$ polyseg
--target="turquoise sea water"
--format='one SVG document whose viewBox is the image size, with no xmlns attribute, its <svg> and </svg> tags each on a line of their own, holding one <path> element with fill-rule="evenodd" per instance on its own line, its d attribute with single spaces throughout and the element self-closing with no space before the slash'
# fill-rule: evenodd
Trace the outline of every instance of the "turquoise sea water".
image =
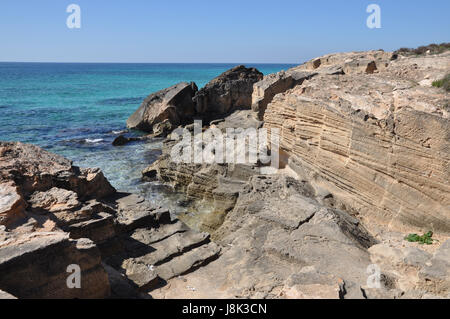
<svg viewBox="0 0 450 319">
<path fill-rule="evenodd" d="M 213 78 L 235 65 L 231 64 L 63 64 L 41 63 L 0 63 L 0 141 L 19 141 L 38 145 L 49 151 L 65 156 L 74 161 L 75 165 L 83 167 L 100 167 L 114 186 L 123 191 L 144 191 L 150 196 L 158 196 L 158 186 L 140 183 L 140 171 L 155 160 L 159 154 L 160 143 L 156 140 L 152 143 L 136 143 L 123 147 L 115 148 L 110 144 L 120 131 L 126 130 L 126 119 L 137 109 L 144 98 L 149 94 L 182 81 L 195 81 L 200 88 Z M 247 64 L 267 74 L 290 68 L 293 65 L 269 64 Z M 140 132 L 130 132 L 135 135 Z"/>
</svg>

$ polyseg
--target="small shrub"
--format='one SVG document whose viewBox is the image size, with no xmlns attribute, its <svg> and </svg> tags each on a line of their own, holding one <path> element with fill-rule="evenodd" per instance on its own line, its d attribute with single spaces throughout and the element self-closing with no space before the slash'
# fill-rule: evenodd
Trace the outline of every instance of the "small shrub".
<svg viewBox="0 0 450 319">
<path fill-rule="evenodd" d="M 432 239 L 433 233 L 434 232 L 430 231 L 429 232 L 421 236 L 420 236 L 416 234 L 410 234 L 404 239 L 410 242 L 417 242 L 422 245 L 426 244 L 427 245 L 432 245 L 434 240 Z"/>
<path fill-rule="evenodd" d="M 439 44 L 431 44 L 427 46 L 421 46 L 417 48 L 414 49 L 410 48 L 401 48 L 393 53 L 403 55 L 409 56 L 412 55 L 423 55 L 430 51 L 430 54 L 439 54 L 444 52 L 448 50 L 450 50 L 450 43 L 443 43 Z"/>
<path fill-rule="evenodd" d="M 448 92 L 450 91 L 450 74 L 447 74 L 443 79 L 436 81 L 435 80 L 432 84 L 433 86 L 438 88 L 442 88 Z"/>
</svg>

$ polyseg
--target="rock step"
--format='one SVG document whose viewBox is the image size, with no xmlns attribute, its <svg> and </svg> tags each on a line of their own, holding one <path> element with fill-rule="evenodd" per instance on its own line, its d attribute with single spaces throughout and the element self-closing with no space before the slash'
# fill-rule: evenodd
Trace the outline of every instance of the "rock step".
<svg viewBox="0 0 450 319">
<path fill-rule="evenodd" d="M 161 225 L 162 224 L 170 224 L 171 222 L 170 212 L 166 209 L 158 207 L 155 207 L 140 196 L 133 194 L 119 194 L 120 198 L 116 199 L 118 213 L 116 217 L 116 233 L 121 234 L 129 232 L 139 228 L 143 228 Z"/>
<path fill-rule="evenodd" d="M 217 244 L 212 242 L 191 250 L 183 255 L 176 257 L 166 263 L 156 267 L 156 272 L 160 278 L 166 281 L 175 277 L 189 273 L 209 263 L 219 257 L 221 249 Z"/>
<path fill-rule="evenodd" d="M 72 239 L 89 238 L 97 244 L 104 242 L 109 239 L 115 236 L 114 225 L 114 220 L 113 216 L 107 213 L 102 212 L 95 215 L 92 219 L 71 225 L 65 229 L 69 232 Z"/>
<path fill-rule="evenodd" d="M 200 233 L 190 230 L 183 233 L 177 233 L 163 240 L 151 245 L 148 245 L 135 240 L 129 241 L 125 244 L 125 248 L 130 256 L 135 256 L 124 261 L 122 267 L 128 270 L 132 264 L 143 264 L 149 266 L 155 266 L 166 262 L 173 258 L 186 252 L 209 242 L 209 234 L 205 233 Z"/>
<path fill-rule="evenodd" d="M 160 227 L 148 229 L 149 228 L 140 228 L 135 230 L 130 236 L 133 240 L 128 242 L 127 249 L 134 249 L 133 245 L 137 242 L 148 245 L 151 245 L 166 239 L 174 234 L 187 232 L 189 229 L 185 224 L 178 220 L 170 224 L 160 225 Z"/>
</svg>

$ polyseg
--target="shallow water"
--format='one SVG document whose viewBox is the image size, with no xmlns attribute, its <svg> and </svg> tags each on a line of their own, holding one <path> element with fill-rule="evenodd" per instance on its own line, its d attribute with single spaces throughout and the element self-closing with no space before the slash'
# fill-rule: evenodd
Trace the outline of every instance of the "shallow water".
<svg viewBox="0 0 450 319">
<path fill-rule="evenodd" d="M 182 81 L 195 81 L 200 88 L 212 79 L 235 65 L 231 64 L 62 64 L 40 63 L 0 63 L 0 141 L 19 141 L 38 145 L 49 151 L 62 155 L 72 160 L 76 166 L 101 168 L 113 186 L 122 191 L 138 192 L 155 201 L 170 201 L 165 187 L 155 184 L 141 183 L 141 170 L 156 160 L 160 153 L 160 140 L 155 140 L 149 143 L 135 142 L 123 147 L 113 147 L 111 142 L 126 129 L 126 119 L 137 109 L 144 98 L 149 94 Z M 255 67 L 265 74 L 274 73 L 293 65 L 270 64 L 246 65 Z M 135 131 L 131 135 L 140 135 L 143 133 Z"/>
</svg>

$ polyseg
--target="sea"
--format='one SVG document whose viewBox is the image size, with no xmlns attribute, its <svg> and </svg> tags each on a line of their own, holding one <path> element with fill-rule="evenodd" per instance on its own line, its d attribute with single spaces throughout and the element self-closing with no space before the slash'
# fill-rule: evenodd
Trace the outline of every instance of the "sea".
<svg viewBox="0 0 450 319">
<path fill-rule="evenodd" d="M 161 140 L 157 139 L 145 142 L 134 142 L 122 147 L 113 147 L 112 142 L 117 136 L 126 132 L 130 136 L 138 136 L 145 133 L 137 131 L 127 132 L 126 120 L 140 105 L 147 95 L 182 81 L 194 81 L 200 88 L 214 78 L 237 64 L 189 64 L 73 63 L 0 63 L 0 141 L 16 141 L 35 144 L 49 151 L 66 157 L 73 161 L 74 165 L 81 167 L 99 167 L 114 187 L 120 191 L 140 193 L 150 200 L 162 203 L 168 200 L 166 187 L 157 183 L 145 183 L 141 181 L 141 171 L 156 160 L 161 153 Z M 247 67 L 255 67 L 263 73 L 268 74 L 288 69 L 294 66 L 289 64 L 246 64 Z"/>
</svg>

